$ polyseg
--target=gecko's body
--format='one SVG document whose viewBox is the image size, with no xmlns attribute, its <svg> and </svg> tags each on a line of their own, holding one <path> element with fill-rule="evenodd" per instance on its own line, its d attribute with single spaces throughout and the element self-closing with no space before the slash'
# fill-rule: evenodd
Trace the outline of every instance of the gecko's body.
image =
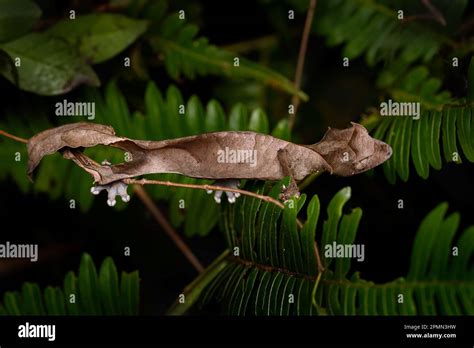
<svg viewBox="0 0 474 348">
<path fill-rule="evenodd" d="M 363 126 L 352 122 L 352 127 L 344 129 L 329 129 L 320 142 L 312 145 L 299 145 L 260 133 L 229 131 L 209 133 L 169 140 L 155 141 L 136 140 L 116 136 L 113 127 L 89 123 L 75 123 L 47 130 L 36 135 L 29 140 L 28 145 L 29 158 L 28 171 L 30 175 L 45 155 L 59 151 L 91 174 L 97 184 L 91 192 L 96 193 L 105 188 L 109 193 L 109 201 L 115 204 L 115 195 L 121 195 L 123 199 L 128 197 L 123 179 L 154 173 L 177 173 L 190 177 L 220 180 L 237 179 L 277 180 L 291 176 L 290 193 L 298 192 L 295 180 L 301 180 L 313 173 L 328 171 L 332 174 L 343 176 L 351 176 L 368 170 L 382 163 L 391 156 L 392 151 L 389 145 L 371 137 Z M 130 161 L 113 165 L 100 165 L 83 154 L 80 149 L 98 145 L 106 145 L 120 148 L 132 155 Z"/>
<path fill-rule="evenodd" d="M 279 152 L 286 151 L 291 155 L 289 164 L 295 173 L 294 178 L 299 181 L 310 174 L 321 170 L 321 164 L 325 162 L 321 155 L 307 147 L 295 144 L 267 135 L 251 132 L 228 131 L 209 133 L 170 140 L 154 142 L 146 142 L 136 141 L 137 145 L 147 148 L 147 155 L 145 159 L 141 160 L 143 168 L 152 167 L 156 173 L 178 173 L 189 177 L 211 179 L 240 179 L 279 180 L 286 176 L 279 160 Z M 116 167 L 116 172 L 122 172 L 124 164 L 121 169 L 120 165 Z"/>
</svg>

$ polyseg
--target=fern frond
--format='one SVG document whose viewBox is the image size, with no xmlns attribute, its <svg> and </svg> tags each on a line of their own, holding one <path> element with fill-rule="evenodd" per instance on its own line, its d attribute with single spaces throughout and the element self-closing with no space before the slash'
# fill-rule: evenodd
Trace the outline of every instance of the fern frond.
<svg viewBox="0 0 474 348">
<path fill-rule="evenodd" d="M 425 179 L 429 176 L 430 167 L 440 171 L 442 167 L 442 157 L 448 162 L 462 163 L 462 153 L 468 162 L 474 162 L 474 127 L 473 110 L 471 106 L 454 105 L 444 108 L 441 112 L 435 111 L 423 111 L 418 120 L 407 117 L 384 117 L 379 119 L 372 132 L 374 137 L 386 141 L 393 149 L 393 155 L 391 159 L 383 164 L 383 168 L 389 183 L 395 183 L 397 175 L 405 182 L 409 179 L 410 158 L 418 175 Z"/>
<path fill-rule="evenodd" d="M 447 204 L 438 205 L 423 221 L 417 232 L 413 248 L 410 270 L 407 276 L 385 284 L 379 284 L 361 279 L 349 257 L 332 258 L 324 257 L 326 269 L 319 281 L 316 264 L 315 247 L 315 235 L 321 234 L 321 255 L 325 254 L 326 246 L 335 242 L 340 245 L 354 244 L 362 212 L 358 207 L 347 213 L 343 213 L 344 206 L 351 196 L 350 188 L 344 188 L 336 194 L 327 207 L 327 218 L 323 223 L 319 222 L 320 204 L 318 197 L 314 195 L 306 208 L 307 220 L 301 230 L 297 229 L 296 216 L 302 208 L 306 197 L 290 200 L 283 211 L 266 203 L 247 197 L 234 206 L 226 204 L 220 222 L 225 235 L 230 255 L 213 264 L 210 276 L 203 275 L 185 290 L 192 299 L 198 298 L 196 308 L 211 304 L 218 304 L 226 315 L 351 315 L 474 314 L 474 269 L 469 261 L 474 254 L 474 225 L 464 231 L 455 243 L 454 238 L 459 222 L 459 215 L 455 213 L 445 218 Z M 182 314 L 181 305 L 177 303 L 170 309 L 169 314 Z M 256 191 L 266 191 L 266 187 L 254 183 L 251 188 Z M 270 196 L 276 196 L 280 188 L 281 183 L 271 189 Z M 207 285 L 202 289 L 204 280 Z"/>
<path fill-rule="evenodd" d="M 43 293 L 37 284 L 27 282 L 23 284 L 21 292 L 15 291 L 7 291 L 3 297 L 3 301 L 0 305 L 0 315 L 137 315 L 139 299 L 139 281 L 138 270 L 130 273 L 125 272 L 119 277 L 113 260 L 109 257 L 104 260 L 98 273 L 90 255 L 84 253 L 81 260 L 78 276 L 72 271 L 67 274 L 62 288 L 49 286 L 45 288 Z"/>
<path fill-rule="evenodd" d="M 87 100 L 95 103 L 95 122 L 112 125 L 118 134 L 138 139 L 162 140 L 215 131 L 230 130 L 251 130 L 262 133 L 269 133 L 268 118 L 263 110 L 257 108 L 250 113 L 242 103 L 234 105 L 227 116 L 221 104 L 215 100 L 210 100 L 205 107 L 196 95 L 192 96 L 186 101 L 176 86 L 170 86 L 164 96 L 152 81 L 146 88 L 144 99 L 144 111 L 131 112 L 125 98 L 115 83 L 108 83 L 103 94 L 91 88 L 86 95 Z M 2 138 L 0 150 L 0 179 L 9 174 L 24 193 L 32 190 L 46 193 L 52 198 L 65 197 L 68 201 L 74 199 L 78 207 L 84 212 L 90 209 L 94 197 L 90 192 L 92 181 L 89 175 L 73 164 L 57 155 L 47 156 L 37 172 L 34 184 L 29 183 L 26 174 L 26 146 Z M 153 185 L 147 189 L 153 198 L 169 201 L 171 223 L 176 227 L 183 225 L 186 235 L 206 235 L 218 221 L 218 208 L 213 199 L 202 190 L 191 190 L 180 188 L 174 190 Z M 15 115 L 9 114 L 5 123 L 0 124 L 2 129 L 9 130 L 26 138 L 45 129 L 53 127 L 43 117 L 21 121 Z M 111 152 L 106 148 L 86 149 L 89 155 L 100 162 L 105 159 L 113 163 L 125 162 L 124 154 L 120 152 Z M 192 184 L 197 183 L 206 184 L 212 181 L 189 178 L 175 174 L 150 175 L 150 177 L 160 180 Z M 276 127 L 272 134 L 289 139 L 288 123 L 284 119 Z M 126 204 L 118 202 L 117 209 L 124 209 Z M 20 155 L 20 161 L 15 160 L 17 151 Z M 185 204 L 184 209 L 180 209 L 180 202 Z M 71 121 L 65 117 L 60 120 Z"/>
<path fill-rule="evenodd" d="M 251 78 L 293 95 L 297 95 L 304 101 L 308 100 L 308 96 L 294 86 L 293 82 L 281 74 L 262 65 L 253 62 L 228 51 L 219 48 L 209 43 L 206 37 L 197 37 L 198 29 L 196 25 L 186 23 L 179 13 L 175 13 L 162 18 L 154 18 L 155 21 L 161 21 L 159 32 L 150 38 L 152 48 L 164 56 L 164 64 L 168 73 L 172 78 L 177 79 L 182 75 L 192 79 L 200 75 L 214 74 L 238 78 Z"/>
<path fill-rule="evenodd" d="M 442 46 L 451 44 L 450 35 L 454 33 L 461 16 L 468 2 L 462 0 L 458 0 L 455 7 L 451 1 L 440 1 L 436 3 L 448 17 L 449 28 L 445 29 L 438 25 L 429 25 L 415 21 L 403 22 L 400 18 L 400 10 L 404 19 L 427 9 L 419 8 L 419 3 L 411 4 L 405 1 L 373 0 L 362 0 L 350 1 L 337 0 L 321 2 L 315 22 L 315 31 L 327 37 L 327 44 L 331 46 L 344 45 L 342 56 L 351 59 L 364 56 L 368 66 L 374 66 L 382 61 L 386 65 L 378 77 L 377 83 L 378 87 L 385 89 L 397 100 L 403 100 L 407 97 L 422 102 L 425 107 L 438 109 L 449 101 L 450 97 L 449 92 L 440 92 L 441 80 L 437 77 L 432 77 L 425 65 L 428 65 L 439 52 Z M 412 86 L 411 82 L 416 80 L 422 93 L 413 93 L 416 86 Z"/>
</svg>

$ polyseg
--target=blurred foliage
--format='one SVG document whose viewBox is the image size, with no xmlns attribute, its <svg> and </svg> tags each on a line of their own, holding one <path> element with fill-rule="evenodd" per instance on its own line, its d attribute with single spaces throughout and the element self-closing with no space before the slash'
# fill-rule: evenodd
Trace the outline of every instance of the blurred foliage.
<svg viewBox="0 0 474 348">
<path fill-rule="evenodd" d="M 7 315 L 91 315 L 137 315 L 139 302 L 139 280 L 138 271 L 130 273 L 124 272 L 119 276 L 113 260 L 109 257 L 104 260 L 98 273 L 90 255 L 84 253 L 81 260 L 78 275 L 71 271 L 65 276 L 63 288 L 47 286 L 42 293 L 37 283 L 24 283 L 21 292 L 15 291 L 7 291 L 3 297 L 3 302 L 0 306 L 0 316 Z"/>
<path fill-rule="evenodd" d="M 56 12 L 31 0 L 0 0 L 0 73 L 13 84 L 6 85 L 14 99 L 2 99 L 0 128 L 26 138 L 42 130 L 79 119 L 53 117 L 50 106 L 63 99 L 95 102 L 95 122 L 113 125 L 118 135 L 139 139 L 160 140 L 220 130 L 252 130 L 295 141 L 324 134 L 327 125 L 336 126 L 351 120 L 363 123 L 375 137 L 393 146 L 393 157 L 382 166 L 388 182 L 408 181 L 411 163 L 419 176 L 428 180 L 431 169 L 443 170 L 442 159 L 464 165 L 474 161 L 474 132 L 472 104 L 474 100 L 474 64 L 469 65 L 474 47 L 468 24 L 468 0 L 430 0 L 444 18 L 435 17 L 420 1 L 396 0 L 318 0 L 310 38 L 303 82 L 305 92 L 298 90 L 287 76 L 293 76 L 308 1 L 292 0 L 282 1 L 262 0 L 247 6 L 260 11 L 252 24 L 237 18 L 236 36 L 222 41 L 231 29 L 219 32 L 233 14 L 224 17 L 217 27 L 207 27 L 206 12 L 218 5 L 184 1 L 117 0 L 95 4 L 80 2 L 72 20 L 68 1 Z M 446 217 L 447 203 L 440 204 L 422 221 L 414 241 L 408 275 L 383 285 L 362 279 L 349 258 L 323 259 L 326 269 L 318 283 L 313 241 L 319 240 L 323 256 L 324 246 L 333 242 L 347 244 L 354 243 L 363 211 L 359 207 L 344 215 L 343 209 L 351 194 L 349 187 L 338 192 L 327 206 L 327 220 L 320 224 L 320 200 L 315 194 L 305 207 L 305 193 L 282 210 L 272 204 L 241 196 L 236 205 L 219 207 L 204 191 L 155 186 L 146 187 L 153 199 L 167 202 L 170 222 L 187 236 L 206 235 L 219 223 L 229 249 L 185 289 L 186 304 L 175 304 L 168 313 L 181 314 L 218 305 L 223 313 L 240 315 L 337 314 L 473 314 L 474 273 L 472 265 L 474 227 L 468 227 L 455 239 L 460 217 L 456 212 Z M 106 259 L 98 275 L 89 256 L 83 258 L 78 278 L 68 273 L 64 289 L 47 287 L 43 295 L 36 284 L 26 283 L 20 293 L 5 293 L 1 314 L 75 313 L 82 314 L 136 314 L 138 303 L 138 274 L 122 276 L 122 290 L 112 260 Z M 26 180 L 26 147 L 9 139 L 0 139 L 0 180 L 12 179 L 23 193 L 42 192 L 52 199 L 75 199 L 82 213 L 92 211 L 91 178 L 76 166 L 54 154 L 42 162 L 33 184 Z M 418 121 L 408 117 L 380 117 L 379 103 L 390 98 L 402 102 L 420 102 L 422 111 Z M 97 161 L 123 162 L 125 154 L 100 147 L 86 150 Z M 293 95 L 304 101 L 299 110 L 295 131 L 290 134 L 287 123 L 288 105 Z M 277 197 L 282 184 L 250 183 L 245 188 Z M 150 178 L 186 183 L 209 183 L 173 174 L 150 175 Z M 70 309 L 64 298 L 73 286 L 79 291 L 79 308 Z M 306 217 L 303 229 L 298 229 L 296 219 L 301 210 Z M 270 33 L 264 30 L 244 36 L 246 28 L 272 28 Z M 360 109 L 350 108 L 350 97 L 360 99 Z M 348 106 L 351 115 L 340 115 L 339 105 Z M 291 10 L 296 11 L 295 20 L 287 20 Z M 229 256 L 237 245 L 240 256 Z M 127 205 L 120 202 L 115 209 L 123 211 Z M 331 104 L 331 114 L 320 106 Z M 455 246 L 460 256 L 450 256 Z M 399 293 L 404 297 L 403 303 L 397 303 Z M 184 209 L 178 208 L 181 200 L 186 204 Z M 295 302 L 286 301 L 291 293 Z M 350 66 L 342 65 L 347 57 Z M 369 116 L 359 117 L 366 110 Z M 331 95 L 334 99 L 321 101 Z"/>
<path fill-rule="evenodd" d="M 444 16 L 449 26 L 444 27 L 434 20 L 421 23 L 412 17 L 427 13 L 428 9 L 424 8 L 420 2 L 399 0 L 360 0 L 350 1 L 336 0 L 334 1 L 321 1 L 314 23 L 314 28 L 317 33 L 325 36 L 327 45 L 331 46 L 343 44 L 342 56 L 351 60 L 364 55 L 367 64 L 373 67 L 382 62 L 385 64 L 378 74 L 377 83 L 378 87 L 385 90 L 397 100 L 421 102 L 424 108 L 434 108 L 439 109 L 450 100 L 450 93 L 446 91 L 441 92 L 442 76 L 432 76 L 430 72 L 436 70 L 440 58 L 439 54 L 443 46 L 447 46 L 451 51 L 455 48 L 452 38 L 461 24 L 461 17 L 467 5 L 467 0 L 445 0 L 433 2 Z"/>
<path fill-rule="evenodd" d="M 209 44 L 205 37 L 196 38 L 198 27 L 192 24 L 186 24 L 184 14 L 174 13 L 163 19 L 157 35 L 151 35 L 150 41 L 154 50 L 164 55 L 164 61 L 167 72 L 172 78 L 177 79 L 182 74 L 193 80 L 197 75 L 222 74 L 231 77 L 252 78 L 292 94 L 297 94 L 302 100 L 307 100 L 308 96 L 303 92 L 296 89 L 291 81 L 280 74 L 265 67 Z M 153 19 L 158 22 L 162 19 L 156 15 L 155 9 Z M 157 2 L 157 6 L 161 6 L 162 2 Z M 162 10 L 160 7 L 160 15 Z"/>
</svg>

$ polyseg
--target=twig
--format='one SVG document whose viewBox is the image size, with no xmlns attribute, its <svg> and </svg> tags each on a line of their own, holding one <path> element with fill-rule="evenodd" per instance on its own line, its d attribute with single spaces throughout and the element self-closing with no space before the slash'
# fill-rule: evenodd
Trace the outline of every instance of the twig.
<svg viewBox="0 0 474 348">
<path fill-rule="evenodd" d="M 464 35 L 468 33 L 474 26 L 474 16 L 472 16 L 469 18 L 459 27 L 458 32 L 459 35 Z"/>
<path fill-rule="evenodd" d="M 429 1 L 431 0 L 421 0 L 422 4 L 430 11 L 433 16 L 441 25 L 445 26 L 447 25 L 446 21 L 443 16 L 441 12 Z"/>
<path fill-rule="evenodd" d="M 273 198 L 268 196 L 262 195 L 249 191 L 221 186 L 205 184 L 191 184 L 179 183 L 167 181 L 152 180 L 142 179 L 124 179 L 123 181 L 127 184 L 134 184 L 143 185 L 152 184 L 173 187 L 181 187 L 186 188 L 206 190 L 219 191 L 226 191 L 230 192 L 239 193 L 243 195 L 251 196 L 274 204 L 283 209 L 285 206 L 279 201 Z"/>
<path fill-rule="evenodd" d="M 172 187 L 181 187 L 193 189 L 209 190 L 218 191 L 227 191 L 249 196 L 257 198 L 274 204 L 284 210 L 284 205 L 277 200 L 271 197 L 254 193 L 254 192 L 244 190 L 212 185 L 206 184 L 189 184 L 179 183 L 167 181 L 151 180 L 143 179 L 124 179 L 123 181 L 128 184 L 143 185 L 152 184 L 165 186 Z M 314 250 L 317 263 L 318 271 L 323 273 L 324 269 L 319 253 L 319 248 L 317 243 L 315 240 L 315 246 Z M 300 229 L 304 227 L 302 223 L 299 219 L 296 219 L 297 225 Z"/>
<path fill-rule="evenodd" d="M 135 185 L 134 190 L 140 199 L 155 219 L 163 228 L 165 232 L 173 241 L 183 254 L 199 273 L 200 273 L 205 269 L 201 263 L 193 253 L 191 249 L 188 246 L 177 233 L 173 228 L 161 211 L 160 211 L 146 191 L 139 185 Z"/>
<path fill-rule="evenodd" d="M 24 144 L 28 143 L 28 140 L 24 138 L 19 137 L 11 134 L 5 131 L 1 130 L 0 131 L 0 135 L 2 135 L 14 140 L 18 141 L 19 142 L 26 143 Z"/>
<path fill-rule="evenodd" d="M 314 12 L 317 4 L 317 0 L 311 0 L 308 9 L 304 28 L 299 51 L 296 70 L 295 74 L 294 85 L 298 90 L 300 89 L 302 76 L 304 65 L 307 47 L 309 35 L 314 15 Z M 289 122 L 288 124 L 290 131 L 293 127 L 295 122 L 297 110 L 300 103 L 300 99 L 297 95 L 293 95 L 291 102 L 294 108 L 293 112 L 289 116 Z"/>
<path fill-rule="evenodd" d="M 231 250 L 227 249 L 219 256 L 201 273 L 189 284 L 183 289 L 182 294 L 184 294 L 186 300 L 183 302 L 176 300 L 172 306 L 167 310 L 166 315 L 183 315 L 188 309 L 192 307 L 199 297 L 204 288 L 230 263 L 229 256 Z"/>
<path fill-rule="evenodd" d="M 404 18 L 402 21 L 403 24 L 416 20 L 431 20 L 435 21 L 439 23 L 443 26 L 446 26 L 447 24 L 442 14 L 435 6 L 431 4 L 430 0 L 421 0 L 421 3 L 427 8 L 430 13 L 428 14 L 421 14 L 409 16 Z"/>
</svg>

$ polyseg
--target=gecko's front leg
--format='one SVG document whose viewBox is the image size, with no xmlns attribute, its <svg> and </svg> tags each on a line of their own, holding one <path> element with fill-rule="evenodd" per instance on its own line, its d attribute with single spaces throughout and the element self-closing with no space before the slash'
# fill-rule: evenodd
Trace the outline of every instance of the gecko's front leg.
<svg viewBox="0 0 474 348">
<path fill-rule="evenodd" d="M 122 181 L 118 181 L 105 185 L 96 185 L 91 188 L 91 194 L 98 195 L 101 191 L 106 190 L 108 194 L 107 204 L 112 207 L 116 205 L 116 196 L 120 196 L 123 202 L 127 202 L 130 201 L 130 197 L 127 193 L 127 187 L 129 186 Z M 102 161 L 102 165 L 112 165 L 106 160 Z"/>
<path fill-rule="evenodd" d="M 214 195 L 214 199 L 217 203 L 221 203 L 221 197 L 223 193 L 224 192 L 225 192 L 226 195 L 229 203 L 235 203 L 236 199 L 240 196 L 240 193 L 234 192 L 225 191 L 215 191 Z M 217 180 L 215 183 L 216 186 L 219 186 L 226 187 L 234 189 L 238 189 L 240 184 L 240 181 L 235 179 L 227 179 L 225 180 Z M 207 193 L 210 194 L 214 191 L 212 190 L 208 190 Z"/>
<path fill-rule="evenodd" d="M 130 200 L 130 196 L 127 193 L 127 189 L 128 185 L 121 181 L 117 181 L 106 185 L 96 185 L 91 188 L 91 194 L 98 195 L 102 190 L 106 190 L 108 193 L 108 197 L 107 204 L 110 206 L 114 206 L 116 203 L 116 196 L 120 196 L 123 202 L 127 202 Z"/>
<path fill-rule="evenodd" d="M 286 176 L 290 176 L 290 182 L 288 187 L 283 187 L 280 195 L 280 199 L 284 201 L 288 200 L 293 196 L 299 197 L 300 195 L 299 189 L 295 179 L 294 178 L 294 174 L 292 169 L 288 151 L 285 149 L 280 149 L 278 152 L 278 159 L 282 168 L 283 174 Z"/>
</svg>

